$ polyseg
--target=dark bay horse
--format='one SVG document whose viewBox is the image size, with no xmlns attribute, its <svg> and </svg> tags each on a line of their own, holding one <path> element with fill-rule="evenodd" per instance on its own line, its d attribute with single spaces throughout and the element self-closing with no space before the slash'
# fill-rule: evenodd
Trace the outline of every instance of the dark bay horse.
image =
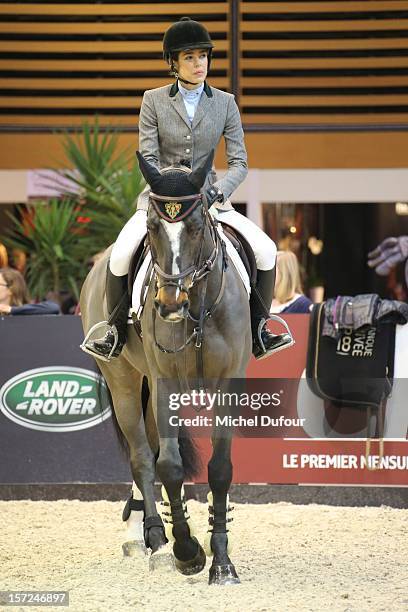
<svg viewBox="0 0 408 612">
<path fill-rule="evenodd" d="M 133 478 L 143 497 L 144 522 L 143 527 L 146 546 L 151 549 L 151 567 L 173 563 L 179 571 L 187 575 L 201 571 L 205 564 L 205 552 L 191 532 L 181 488 L 186 475 L 191 475 L 192 445 L 177 435 L 165 435 L 158 426 L 161 408 L 158 396 L 158 387 L 161 380 L 175 381 L 182 387 L 186 381 L 204 378 L 215 381 L 244 378 L 252 347 L 249 302 L 243 283 L 234 267 L 227 264 L 225 251 L 213 220 L 199 192 L 212 165 L 213 152 L 203 167 L 194 172 L 182 166 L 159 171 L 138 154 L 141 170 L 151 190 L 147 222 L 148 236 L 154 267 L 153 280 L 148 289 L 141 318 L 143 344 L 133 326 L 129 326 L 128 340 L 120 356 L 108 362 L 97 361 L 111 393 L 115 417 L 128 447 Z M 210 507 L 210 552 L 213 556 L 209 580 L 210 584 L 234 584 L 240 581 L 228 554 L 228 492 L 232 478 L 231 447 L 232 433 L 227 429 L 214 428 L 212 435 L 213 453 L 208 465 L 208 480 L 212 495 Z M 99 321 L 108 318 L 105 297 L 105 279 L 109 250 L 90 272 L 83 286 L 80 302 L 85 333 Z M 154 498 L 154 485 L 156 473 L 164 485 L 169 518 L 174 544 L 170 553 L 161 519 L 157 511 Z M 148 382 L 150 397 L 147 411 L 142 409 L 143 380 Z"/>
</svg>

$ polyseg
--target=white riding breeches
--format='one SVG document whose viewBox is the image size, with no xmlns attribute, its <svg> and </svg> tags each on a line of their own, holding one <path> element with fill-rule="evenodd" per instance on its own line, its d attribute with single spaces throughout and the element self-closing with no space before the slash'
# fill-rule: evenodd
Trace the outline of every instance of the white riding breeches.
<svg viewBox="0 0 408 612">
<path fill-rule="evenodd" d="M 225 223 L 235 229 L 244 236 L 250 245 L 254 253 L 258 270 L 269 270 L 275 267 L 277 249 L 274 241 L 253 222 L 249 219 L 235 210 L 221 210 L 215 209 L 215 216 L 219 221 Z"/>
<path fill-rule="evenodd" d="M 212 207 L 211 211 L 218 220 L 225 223 L 244 235 L 254 252 L 258 270 L 269 270 L 274 268 L 276 260 L 276 246 L 272 239 L 268 236 L 253 222 L 235 210 L 228 210 L 224 211 L 216 210 Z M 146 227 L 147 211 L 138 209 L 123 228 L 118 237 L 111 252 L 110 261 L 110 270 L 116 276 L 122 276 L 127 274 L 129 269 L 131 259 L 134 252 L 144 238 L 147 232 Z"/>
<path fill-rule="evenodd" d="M 147 231 L 146 225 L 147 217 L 147 211 L 138 209 L 125 225 L 119 234 L 113 247 L 110 258 L 110 271 L 116 276 L 122 276 L 128 274 L 130 264 L 132 256 L 135 250 L 140 244 L 146 235 Z"/>
</svg>

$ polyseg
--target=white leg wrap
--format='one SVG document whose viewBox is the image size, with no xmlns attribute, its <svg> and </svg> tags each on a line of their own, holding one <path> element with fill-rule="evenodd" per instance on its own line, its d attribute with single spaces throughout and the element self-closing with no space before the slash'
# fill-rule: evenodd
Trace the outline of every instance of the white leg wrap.
<svg viewBox="0 0 408 612">
<path fill-rule="evenodd" d="M 233 549 L 233 539 L 231 529 L 233 518 L 232 513 L 234 508 L 229 503 L 229 496 L 227 493 L 226 505 L 227 513 L 226 511 L 227 533 L 227 538 L 228 542 L 227 547 L 227 553 L 230 555 Z M 213 531 L 210 523 L 206 534 L 203 547 L 206 554 L 209 557 L 213 556 L 213 552 L 211 548 L 211 539 Z M 211 491 L 207 495 L 208 506 L 209 512 L 209 517 L 213 517 L 214 515 L 212 508 L 213 508 L 213 495 Z"/>
<path fill-rule="evenodd" d="M 143 500 L 143 496 L 141 492 L 134 481 L 133 482 L 132 486 L 132 490 L 133 498 L 136 500 Z"/>
<path fill-rule="evenodd" d="M 146 225 L 147 215 L 147 211 L 143 210 L 137 210 L 135 214 L 130 218 L 121 231 L 113 247 L 110 258 L 110 271 L 116 276 L 122 276 L 128 273 L 132 255 L 144 238 L 147 232 Z"/>
<path fill-rule="evenodd" d="M 254 251 L 257 267 L 260 270 L 269 270 L 275 267 L 276 260 L 276 255 L 277 249 L 273 240 L 265 233 L 252 221 L 235 210 L 228 210 L 226 211 L 217 211 L 216 217 L 220 222 L 224 222 L 241 233 L 242 233 Z"/>
<path fill-rule="evenodd" d="M 141 511 L 131 510 L 129 518 L 126 522 L 126 541 L 135 540 L 142 540 L 144 543 L 143 523 L 144 513 Z M 143 501 L 143 498 L 142 494 L 135 483 L 133 481 L 132 490 L 133 499 Z"/>
<path fill-rule="evenodd" d="M 125 530 L 124 541 L 122 544 L 122 549 L 125 556 L 132 557 L 139 553 L 146 554 L 146 550 L 144 538 L 144 529 L 143 525 L 144 515 L 144 511 L 131 510 L 130 515 L 125 524 Z M 143 496 L 135 483 L 133 483 L 132 490 L 133 499 L 143 501 Z"/>
<path fill-rule="evenodd" d="M 161 515 L 165 528 L 165 533 L 167 538 L 170 542 L 174 542 L 175 539 L 172 531 L 173 527 L 173 523 L 171 513 L 171 508 L 170 503 L 167 492 L 163 484 L 161 490 L 163 500 L 161 503 Z M 184 515 L 188 524 L 190 532 L 190 536 L 193 537 L 195 534 L 195 529 L 191 519 L 188 512 L 187 505 L 185 498 L 184 486 L 182 486 L 181 493 L 181 497 L 183 504 Z"/>
<path fill-rule="evenodd" d="M 137 541 L 144 542 L 143 523 L 143 512 L 132 511 L 130 516 L 126 523 L 126 541 L 136 540 Z"/>
</svg>

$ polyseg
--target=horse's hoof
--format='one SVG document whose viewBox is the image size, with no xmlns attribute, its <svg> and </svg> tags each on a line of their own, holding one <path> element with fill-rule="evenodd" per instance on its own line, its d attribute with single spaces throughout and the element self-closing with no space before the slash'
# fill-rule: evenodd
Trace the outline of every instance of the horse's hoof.
<svg viewBox="0 0 408 612">
<path fill-rule="evenodd" d="M 152 553 L 149 559 L 149 571 L 160 571 L 175 572 L 175 559 L 173 554 L 171 550 L 168 545 L 166 545 L 158 549 L 156 552 Z"/>
<path fill-rule="evenodd" d="M 200 544 L 199 544 L 197 540 L 198 550 L 194 558 L 186 561 L 181 561 L 175 557 L 175 565 L 178 571 L 184 575 L 188 575 L 187 576 L 196 574 L 203 570 L 205 566 L 206 562 L 206 556 L 204 551 Z"/>
<path fill-rule="evenodd" d="M 123 557 L 144 557 L 147 553 L 147 549 L 145 545 L 144 541 L 136 540 L 131 540 L 133 541 L 128 541 L 122 544 Z"/>
<path fill-rule="evenodd" d="M 226 564 L 222 565 L 212 565 L 209 571 L 209 585 L 231 585 L 240 584 L 240 580 L 236 572 L 234 565 L 230 564 Z"/>
</svg>

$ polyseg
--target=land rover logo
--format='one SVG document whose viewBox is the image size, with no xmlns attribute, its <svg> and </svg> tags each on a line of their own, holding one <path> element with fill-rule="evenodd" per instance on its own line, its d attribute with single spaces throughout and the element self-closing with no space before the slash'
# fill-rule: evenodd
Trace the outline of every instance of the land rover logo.
<svg viewBox="0 0 408 612">
<path fill-rule="evenodd" d="M 32 429 L 44 431 L 63 432 L 85 429 L 98 424 L 109 417 L 111 412 L 105 383 L 98 375 L 90 370 L 79 368 L 62 366 L 64 367 L 48 367 L 33 369 L 20 374 L 7 381 L 0 390 L 0 408 L 4 415 L 19 425 Z"/>
</svg>

